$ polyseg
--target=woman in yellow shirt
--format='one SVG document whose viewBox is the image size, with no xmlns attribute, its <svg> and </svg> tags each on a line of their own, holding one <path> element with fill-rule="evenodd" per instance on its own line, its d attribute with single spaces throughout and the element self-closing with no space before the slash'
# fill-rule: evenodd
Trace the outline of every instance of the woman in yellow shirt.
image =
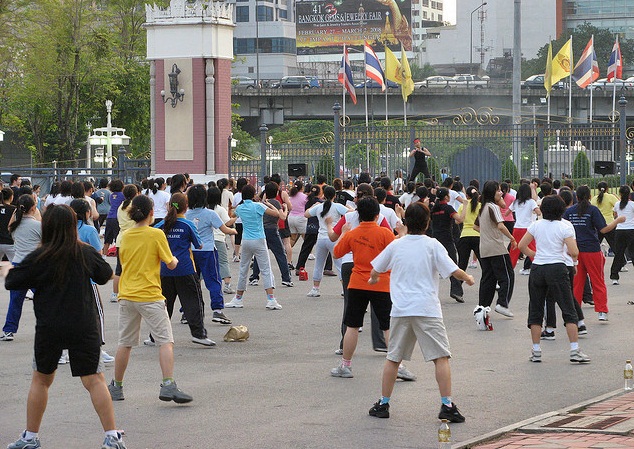
<svg viewBox="0 0 634 449">
<path fill-rule="evenodd" d="M 608 191 L 608 184 L 603 181 L 597 184 L 597 188 L 599 192 L 597 196 L 592 197 L 590 204 L 595 206 L 599 209 L 605 220 L 608 226 L 615 219 L 613 210 L 615 205 L 620 201 L 618 197 Z M 615 229 L 605 234 L 599 232 L 599 240 L 600 244 L 605 238 L 612 250 L 614 249 Z"/>
<path fill-rule="evenodd" d="M 457 245 L 458 261 L 459 268 L 463 270 L 467 269 L 470 259 L 472 250 L 479 262 L 480 256 L 479 248 L 480 240 L 480 234 L 474 227 L 475 220 L 477 219 L 481 206 L 479 199 L 479 191 L 473 186 L 468 186 L 466 190 L 467 201 L 461 204 L 458 210 L 459 216 L 463 218 L 463 228 Z M 462 286 L 462 281 L 459 282 Z M 459 296 L 462 298 L 462 294 Z"/>
</svg>

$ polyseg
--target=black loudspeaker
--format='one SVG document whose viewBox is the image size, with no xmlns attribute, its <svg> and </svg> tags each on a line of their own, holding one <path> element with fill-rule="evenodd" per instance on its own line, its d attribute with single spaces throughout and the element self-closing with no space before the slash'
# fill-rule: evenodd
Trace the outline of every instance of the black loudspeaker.
<svg viewBox="0 0 634 449">
<path fill-rule="evenodd" d="M 616 165 L 614 161 L 595 161 L 594 166 L 594 172 L 597 174 L 601 174 L 602 176 L 615 174 L 616 169 Z"/>
<path fill-rule="evenodd" d="M 307 175 L 307 164 L 303 163 L 297 163 L 293 164 L 288 164 L 288 175 L 296 177 L 305 176 Z"/>
</svg>

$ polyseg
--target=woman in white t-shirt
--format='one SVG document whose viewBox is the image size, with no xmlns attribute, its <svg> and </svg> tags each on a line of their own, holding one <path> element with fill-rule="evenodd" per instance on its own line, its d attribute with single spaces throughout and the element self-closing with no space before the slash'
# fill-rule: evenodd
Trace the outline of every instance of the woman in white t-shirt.
<svg viewBox="0 0 634 449">
<path fill-rule="evenodd" d="M 620 202 L 614 206 L 614 212 L 617 218 L 622 216 L 625 217 L 625 222 L 617 224 L 614 240 L 614 256 L 611 268 L 610 278 L 613 280 L 613 285 L 618 285 L 619 272 L 626 264 L 625 256 L 626 248 L 632 254 L 634 254 L 634 202 L 629 199 L 631 191 L 627 185 L 622 185 L 619 190 Z"/>
<path fill-rule="evenodd" d="M 414 201 L 416 185 L 414 182 L 408 182 L 406 186 L 406 191 L 398 198 L 404 210 Z"/>
<path fill-rule="evenodd" d="M 231 286 L 231 274 L 228 259 L 226 240 L 226 234 L 218 228 L 213 229 L 215 245 L 217 251 L 220 275 L 223 280 L 223 293 L 230 294 L 236 293 Z M 221 205 L 222 199 L 222 195 L 221 190 L 217 187 L 210 187 L 207 192 L 207 202 L 210 209 L 217 213 L 227 227 L 232 227 L 236 220 L 236 217 L 230 218 L 226 209 Z"/>
<path fill-rule="evenodd" d="M 319 288 L 328 254 L 331 253 L 333 260 L 333 264 L 337 271 L 339 277 L 341 278 L 341 260 L 335 258 L 334 253 L 335 242 L 331 241 L 328 235 L 328 226 L 326 222 L 326 217 L 330 217 L 333 223 L 338 222 L 340 218 L 348 212 L 352 210 L 341 204 L 334 202 L 336 191 L 333 186 L 326 186 L 323 190 L 325 201 L 314 206 L 305 212 L 305 218 L 317 217 L 319 221 L 319 227 L 317 241 L 315 247 L 315 263 L 313 275 L 313 287 L 307 296 L 312 297 L 316 297 L 320 296 Z"/>
<path fill-rule="evenodd" d="M 167 185 L 165 181 L 162 177 L 156 177 L 158 178 L 148 180 L 148 189 L 143 193 L 153 200 L 154 206 L 153 210 L 155 219 L 154 224 L 155 225 L 166 217 L 168 210 L 168 204 L 170 200 L 170 194 L 166 192 Z"/>
<path fill-rule="evenodd" d="M 517 197 L 510 205 L 509 209 L 515 213 L 515 224 L 512 233 L 516 241 L 520 241 L 526 233 L 528 228 L 537 218 L 541 213 L 536 201 L 532 199 L 531 187 L 527 184 L 521 184 L 517 192 Z M 516 266 L 520 253 L 519 247 L 510 251 L 510 257 L 513 269 Z M 536 251 L 534 240 L 531 244 L 531 250 Z"/>
<path fill-rule="evenodd" d="M 575 237 L 575 230 L 570 222 L 561 219 L 565 210 L 565 204 L 561 197 L 554 194 L 543 198 L 541 209 L 544 219 L 531 224 L 518 246 L 522 252 L 533 259 L 529 280 L 529 309 L 528 324 L 530 328 L 532 343 L 531 362 L 541 362 L 541 350 L 540 343 L 545 304 L 547 296 L 553 299 L 560 307 L 570 343 L 570 351 L 569 358 L 570 362 L 589 363 L 591 359 L 580 350 L 578 343 L 578 318 L 574 305 L 569 275 L 563 250 L 565 248 L 575 264 L 579 253 Z M 536 251 L 530 249 L 529 245 L 534 239 L 536 243 Z"/>
</svg>

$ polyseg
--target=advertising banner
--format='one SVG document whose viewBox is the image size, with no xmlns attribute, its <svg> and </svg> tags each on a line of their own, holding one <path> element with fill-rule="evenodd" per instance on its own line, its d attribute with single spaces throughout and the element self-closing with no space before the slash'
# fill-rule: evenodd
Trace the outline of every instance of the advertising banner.
<svg viewBox="0 0 634 449">
<path fill-rule="evenodd" d="M 411 9 L 411 0 L 298 0 L 296 3 L 297 55 L 322 54 L 341 54 L 343 44 L 362 49 L 365 40 L 380 51 L 384 44 L 395 50 L 400 50 L 401 43 L 406 50 L 412 50 Z"/>
</svg>

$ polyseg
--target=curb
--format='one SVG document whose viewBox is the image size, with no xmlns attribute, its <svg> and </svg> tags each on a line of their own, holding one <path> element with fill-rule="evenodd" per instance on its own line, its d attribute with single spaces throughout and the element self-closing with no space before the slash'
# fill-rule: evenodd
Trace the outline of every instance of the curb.
<svg viewBox="0 0 634 449">
<path fill-rule="evenodd" d="M 470 439 L 459 443 L 453 444 L 450 449 L 469 449 L 492 440 L 497 439 L 506 434 L 517 430 L 521 428 L 550 417 L 569 413 L 577 409 L 584 408 L 589 406 L 612 398 L 624 394 L 624 390 L 620 389 L 605 394 L 564 408 L 556 411 L 551 411 L 501 428 L 493 431 Z M 531 429 L 531 433 L 540 433 L 535 429 Z"/>
</svg>

